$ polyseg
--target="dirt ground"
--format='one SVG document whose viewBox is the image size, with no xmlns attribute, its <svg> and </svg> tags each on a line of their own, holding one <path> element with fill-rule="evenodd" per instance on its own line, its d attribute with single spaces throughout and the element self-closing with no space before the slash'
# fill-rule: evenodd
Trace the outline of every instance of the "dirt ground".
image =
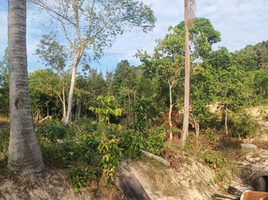
<svg viewBox="0 0 268 200">
<path fill-rule="evenodd" d="M 219 186 L 215 184 L 211 185 L 209 183 L 214 176 L 213 171 L 207 167 L 199 163 L 194 163 L 192 167 L 185 165 L 179 172 L 171 168 L 161 167 L 148 162 L 134 161 L 127 162 L 123 161 L 121 165 L 123 170 L 136 176 L 152 200 L 163 200 L 190 199 L 195 200 L 210 199 L 210 197 L 215 191 L 219 190 Z M 99 195 L 94 194 L 94 188 L 85 188 L 81 194 L 75 193 L 71 184 L 67 179 L 67 175 L 64 170 L 55 169 L 50 167 L 46 167 L 46 170 L 42 173 L 30 175 L 20 176 L 14 174 L 12 175 L 5 173 L 0 174 L 0 200 L 79 200 L 91 200 L 100 199 L 107 200 L 111 199 L 118 200 L 123 199 L 119 191 L 113 190 L 114 195 L 108 194 L 108 191 L 97 194 Z M 95 192 L 97 189 L 98 185 L 95 185 Z"/>
<path fill-rule="evenodd" d="M 64 170 L 57 169 L 46 166 L 46 169 L 41 173 L 29 175 L 19 176 L 15 174 L 10 175 L 4 172 L 0 174 L 0 199 L 3 200 L 51 200 L 49 199 L 58 200 L 68 200 L 74 199 L 72 200 L 85 199 L 92 200 L 95 198 L 92 198 L 93 194 L 89 194 L 83 193 L 82 195 L 75 193 L 70 182 L 66 178 L 67 176 Z"/>
</svg>

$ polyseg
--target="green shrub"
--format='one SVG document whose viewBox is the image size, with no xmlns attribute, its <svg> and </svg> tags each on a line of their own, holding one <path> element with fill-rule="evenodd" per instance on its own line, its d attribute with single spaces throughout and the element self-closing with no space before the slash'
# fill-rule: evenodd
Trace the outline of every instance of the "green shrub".
<svg viewBox="0 0 268 200">
<path fill-rule="evenodd" d="M 57 120 L 49 120 L 44 122 L 43 121 L 40 125 L 39 123 L 35 129 L 37 136 L 42 138 L 42 137 L 47 139 L 53 142 L 56 142 L 58 138 L 59 139 L 63 139 L 66 136 L 68 129 L 69 128 L 63 125 Z"/>
<path fill-rule="evenodd" d="M 213 152 L 209 150 L 207 151 L 201 156 L 208 165 L 213 168 L 220 167 L 220 168 L 224 166 L 226 163 L 226 158 L 225 158 L 219 154 L 213 153 L 211 153 Z M 215 164 L 216 164 L 216 166 L 212 166 Z"/>
<path fill-rule="evenodd" d="M 67 170 L 68 176 L 70 178 L 75 189 L 75 192 L 79 192 L 83 191 L 81 189 L 82 187 L 86 187 L 89 180 L 94 179 L 96 179 L 98 175 L 98 170 L 97 170 L 93 168 L 88 167 L 84 168 L 80 168 L 76 166 L 72 165 L 71 164 Z"/>
<path fill-rule="evenodd" d="M 77 118 L 73 124 L 72 129 L 73 127 L 73 132 L 77 133 L 79 131 L 84 131 L 88 133 L 89 132 L 94 132 L 96 130 L 97 124 L 91 123 L 96 119 L 92 118 L 88 118 L 85 117 L 81 118 Z"/>
<path fill-rule="evenodd" d="M 155 126 L 147 132 L 146 133 L 142 133 L 137 131 L 131 130 L 123 131 L 121 137 L 121 145 L 124 150 L 124 154 L 126 157 L 135 158 L 141 155 L 140 149 L 142 149 L 154 154 L 159 155 L 162 153 L 161 148 L 165 147 L 165 138 L 166 134 L 164 125 L 163 125 L 159 127 Z"/>
<path fill-rule="evenodd" d="M 115 173 L 115 168 L 120 164 L 119 162 L 121 158 L 122 154 L 122 149 L 118 147 L 119 140 L 117 139 L 113 136 L 112 139 L 106 139 L 104 138 L 101 142 L 98 147 L 99 152 L 103 154 L 101 161 L 101 164 L 103 168 L 103 173 L 109 178 L 113 179 L 114 171 Z"/>
<path fill-rule="evenodd" d="M 144 142 L 142 134 L 138 133 L 140 132 L 135 132 L 135 131 L 130 129 L 130 130 L 123 131 L 121 137 L 121 145 L 124 150 L 123 152 L 125 157 L 135 158 L 141 155 L 141 153 L 140 149 L 143 149 L 144 147 Z"/>
<path fill-rule="evenodd" d="M 9 135 L 10 135 L 8 130 L 5 129 L 0 127 L 0 169 L 2 168 L 6 168 L 7 164 L 8 153 L 9 139 Z"/>
<path fill-rule="evenodd" d="M 242 138 L 251 137 L 255 135 L 257 130 L 256 121 L 253 117 L 245 112 L 241 112 L 237 113 L 233 113 L 229 121 L 228 120 L 229 130 L 231 136 L 236 137 Z"/>
<path fill-rule="evenodd" d="M 150 129 L 145 137 L 145 142 L 144 147 L 145 145 L 145 150 L 150 152 L 151 153 L 158 155 L 162 154 L 161 153 L 161 148 L 165 147 L 165 138 L 166 134 L 165 129 L 165 125 L 163 124 L 162 126 L 158 127 L 159 126 L 154 126 L 151 130 Z"/>
</svg>

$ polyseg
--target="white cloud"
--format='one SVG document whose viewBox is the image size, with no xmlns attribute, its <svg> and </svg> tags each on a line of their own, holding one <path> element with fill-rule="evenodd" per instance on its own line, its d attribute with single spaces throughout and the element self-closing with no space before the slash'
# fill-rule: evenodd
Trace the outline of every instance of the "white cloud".
<svg viewBox="0 0 268 200">
<path fill-rule="evenodd" d="M 0 60 L 1 60 L 5 50 L 7 46 L 7 12 L 3 11 L 0 11 L 0 23 L 1 21 L 0 26 Z"/>
<path fill-rule="evenodd" d="M 196 16 L 208 18 L 210 19 L 214 28 L 220 32 L 222 36 L 222 42 L 214 45 L 213 49 L 217 49 L 220 46 L 226 46 L 231 52 L 243 48 L 249 44 L 253 45 L 264 40 L 268 40 L 268 28 L 267 24 L 268 18 L 268 4 L 267 0 L 225 0 L 197 0 L 197 11 Z M 101 60 L 102 65 L 100 66 L 92 62 L 92 66 L 98 67 L 104 70 L 110 70 L 115 68 L 118 62 L 125 59 L 129 60 L 133 64 L 138 64 L 140 61 L 132 56 L 137 52 L 137 49 L 143 49 L 150 53 L 152 53 L 155 46 L 155 39 L 163 38 L 166 33 L 169 26 L 175 26 L 183 20 L 184 14 L 184 8 L 183 1 L 165 0 L 143 0 L 144 3 L 148 5 L 153 4 L 152 8 L 157 19 L 156 26 L 153 31 L 146 34 L 139 31 L 127 32 L 119 36 L 114 42 L 112 48 L 105 50 L 106 55 Z M 37 61 L 37 56 L 32 55 L 35 51 L 36 47 L 39 42 L 41 37 L 44 32 L 43 24 L 45 20 L 44 17 L 33 15 L 34 12 L 31 8 L 28 12 L 27 38 L 28 50 L 28 55 L 29 65 L 34 65 Z M 0 36 L 0 58 L 1 58 L 7 45 L 7 15 L 6 4 L 4 5 L 0 4 Z M 41 67 L 40 63 L 35 66 Z M 36 67 L 30 66 L 32 70 Z"/>
</svg>

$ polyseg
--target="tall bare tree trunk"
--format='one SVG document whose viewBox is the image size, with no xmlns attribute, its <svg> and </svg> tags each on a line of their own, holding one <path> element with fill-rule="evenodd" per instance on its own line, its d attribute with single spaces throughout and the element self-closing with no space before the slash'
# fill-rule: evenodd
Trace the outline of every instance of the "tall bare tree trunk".
<svg viewBox="0 0 268 200">
<path fill-rule="evenodd" d="M 71 118 L 72 102 L 74 89 L 76 76 L 77 67 L 80 61 L 82 55 L 75 55 L 75 58 L 73 64 L 72 74 L 70 88 L 68 100 L 68 105 L 66 118 L 64 119 L 64 123 L 67 124 L 71 122 Z"/>
<path fill-rule="evenodd" d="M 189 99 L 190 81 L 190 63 L 189 44 L 189 30 L 188 23 L 189 19 L 188 10 L 188 0 L 185 0 L 185 89 L 184 94 L 185 92 L 184 99 L 184 111 L 183 128 L 183 132 L 181 138 L 181 145 L 184 146 L 185 144 L 186 138 L 188 134 L 189 120 Z"/>
<path fill-rule="evenodd" d="M 28 80 L 27 61 L 26 38 L 26 22 L 27 0 L 8 0 L 8 50 L 9 72 L 9 83 L 10 113 L 10 134 L 8 168 L 11 172 L 16 172 L 24 174 L 30 173 L 39 172 L 44 168 L 44 165 L 41 152 L 34 132 L 32 116 L 30 106 L 29 89 Z"/>
<path fill-rule="evenodd" d="M 127 93 L 129 106 L 128 104 L 128 109 L 129 107 L 128 111 L 129 113 L 128 116 L 128 121 L 129 123 L 132 119 L 132 115 L 131 102 L 130 92 L 128 89 Z"/>
<path fill-rule="evenodd" d="M 195 126 L 196 138 L 197 146 L 199 146 L 199 141 L 198 143 L 199 135 L 200 128 L 199 123 L 200 119 L 200 115 L 199 114 L 197 118 L 199 119 L 195 120 L 194 116 L 193 118 L 194 126 Z"/>
<path fill-rule="evenodd" d="M 79 118 L 81 114 L 81 102 L 79 102 L 81 101 L 77 102 L 78 111 L 77 116 Z"/>
<path fill-rule="evenodd" d="M 65 93 L 65 89 L 64 82 L 59 69 L 58 66 L 56 67 L 58 72 L 58 77 L 60 78 L 62 86 L 62 99 L 61 97 L 58 93 L 58 95 L 62 103 L 63 107 L 63 112 L 62 119 L 65 119 L 66 117 L 66 106 Z"/>
<path fill-rule="evenodd" d="M 169 81 L 169 95 L 170 99 L 169 114 L 169 128 L 172 129 L 172 112 L 173 106 L 172 93 L 172 89 L 174 85 L 175 81 L 174 80 L 170 83 Z M 173 134 L 171 130 L 170 135 L 170 140 L 171 142 L 173 138 Z"/>
<path fill-rule="evenodd" d="M 65 119 L 66 117 L 66 106 L 65 93 L 65 88 L 63 84 L 62 91 L 63 99 L 62 97 L 63 101 L 62 100 L 63 107 L 63 114 L 62 118 Z"/>
<path fill-rule="evenodd" d="M 228 136 L 228 109 L 226 105 L 225 114 L 225 124 L 226 136 Z"/>
</svg>

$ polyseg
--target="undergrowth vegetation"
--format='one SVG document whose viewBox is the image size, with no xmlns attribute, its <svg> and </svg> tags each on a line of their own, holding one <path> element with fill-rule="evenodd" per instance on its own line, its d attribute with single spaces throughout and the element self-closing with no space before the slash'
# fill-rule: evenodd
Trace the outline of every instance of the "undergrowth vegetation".
<svg viewBox="0 0 268 200">
<path fill-rule="evenodd" d="M 49 165 L 61 168 L 66 169 L 69 179 L 72 183 L 76 192 L 82 192 L 83 188 L 88 186 L 92 181 L 100 183 L 105 187 L 111 185 L 115 174 L 116 168 L 124 158 L 139 159 L 144 160 L 144 156 L 141 157 L 141 149 L 165 158 L 173 164 L 170 166 L 178 171 L 184 163 L 190 166 L 196 161 L 200 162 L 208 166 L 215 171 L 216 175 L 213 183 L 224 182 L 228 182 L 232 176 L 237 176 L 239 172 L 233 157 L 235 157 L 236 151 L 240 149 L 241 140 L 223 136 L 224 134 L 216 128 L 209 128 L 202 130 L 198 142 L 195 135 L 192 131 L 187 138 L 185 147 L 181 148 L 178 144 L 176 136 L 172 142 L 166 140 L 170 130 L 166 127 L 166 122 L 159 126 L 159 122 L 145 124 L 143 120 L 141 123 L 145 128 L 141 128 L 137 130 L 115 123 L 110 122 L 111 116 L 116 117 L 121 115 L 121 110 L 113 97 L 100 97 L 98 109 L 91 107 L 90 109 L 96 113 L 96 118 L 79 118 L 73 122 L 71 126 L 65 126 L 60 120 L 49 120 L 35 125 L 36 134 L 39 141 L 45 162 Z M 8 145 L 9 135 L 8 124 L 5 129 L 1 128 L 0 141 L 0 167 L 3 168 L 7 165 Z M 249 135 L 251 129 L 243 129 L 249 132 L 244 132 L 235 128 L 243 124 L 248 124 L 252 119 L 245 115 L 239 121 L 229 125 L 232 133 L 238 132 L 241 133 L 240 137 Z M 162 190 L 169 194 L 174 194 L 164 185 Z M 178 129 L 174 131 L 181 132 Z M 234 133 L 233 136 L 238 136 Z"/>
<path fill-rule="evenodd" d="M 110 116 L 120 116 L 121 112 L 120 109 L 112 97 L 102 97 L 98 109 L 91 108 L 96 114 L 97 118 L 79 118 L 73 122 L 71 126 L 66 126 L 61 122 L 57 120 L 49 120 L 36 125 L 35 129 L 43 155 L 45 162 L 49 165 L 66 169 L 69 178 L 73 185 L 76 192 L 82 192 L 82 188 L 87 187 L 93 181 L 98 182 L 106 187 L 112 183 L 116 168 L 122 159 L 127 158 L 133 159 L 138 158 L 143 160 L 140 149 L 142 149 L 159 156 L 163 157 L 171 162 L 173 168 L 179 170 L 183 164 L 192 165 L 194 161 L 198 161 L 208 166 L 216 172 L 215 183 L 230 180 L 231 176 L 238 175 L 238 171 L 235 162 L 230 155 L 234 155 L 236 151 L 230 151 L 230 149 L 239 150 L 240 146 L 240 140 L 227 137 L 222 137 L 222 133 L 216 129 L 207 128 L 200 136 L 197 142 L 195 134 L 191 133 L 188 137 L 184 149 L 177 145 L 176 139 L 172 142 L 166 141 L 166 136 L 169 135 L 169 129 L 166 128 L 166 122 L 161 125 L 146 124 L 147 129 L 140 129 L 141 131 L 127 128 L 115 123 L 110 122 Z M 9 133 L 8 128 L 4 129 L 2 127 L 0 134 L 1 143 L 0 144 L 0 167 L 4 168 L 7 163 Z M 171 194 L 169 188 L 162 188 L 167 194 Z"/>
</svg>

